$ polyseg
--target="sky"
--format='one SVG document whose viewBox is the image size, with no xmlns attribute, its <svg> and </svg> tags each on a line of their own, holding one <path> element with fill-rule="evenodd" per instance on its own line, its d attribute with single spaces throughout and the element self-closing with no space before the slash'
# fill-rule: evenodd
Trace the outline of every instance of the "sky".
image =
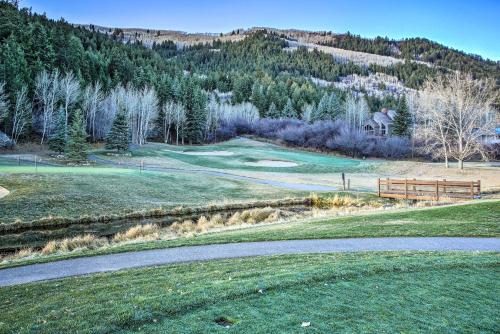
<svg viewBox="0 0 500 334">
<path fill-rule="evenodd" d="M 21 0 L 21 7 L 31 7 L 33 11 L 46 14 L 50 18 L 58 19 L 62 17 L 69 22 L 85 24 L 91 23 L 102 26 L 177 30 L 189 32 L 228 32 L 237 28 L 266 27 L 329 31 L 336 33 L 350 32 L 365 37 L 385 36 L 396 39 L 412 37 L 424 37 L 465 52 L 477 54 L 493 60 L 500 60 L 500 0 L 398 0 L 346 0 L 342 1 L 332 0 L 215 0 L 208 1 L 194 0 L 179 0 L 175 1 L 155 0 Z"/>
</svg>

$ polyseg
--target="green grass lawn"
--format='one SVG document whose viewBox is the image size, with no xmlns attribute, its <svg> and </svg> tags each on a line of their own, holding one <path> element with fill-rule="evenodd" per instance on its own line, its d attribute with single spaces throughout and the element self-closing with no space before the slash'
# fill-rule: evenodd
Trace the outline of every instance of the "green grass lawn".
<svg viewBox="0 0 500 334">
<path fill-rule="evenodd" d="M 146 268 L 2 288 L 0 290 L 0 332 L 5 333 L 258 333 L 312 332 L 321 333 L 348 332 L 357 333 L 364 332 L 449 333 L 466 332 L 499 333 L 498 314 L 500 307 L 499 289 L 500 259 L 498 253 L 385 252 L 353 254 L 320 254 L 247 258 Z M 235 323 L 227 329 L 214 321 L 221 318 L 230 320 Z M 301 328 L 302 322 L 310 322 L 310 327 Z"/>
<path fill-rule="evenodd" d="M 376 162 L 367 162 L 362 160 L 311 152 L 290 149 L 271 144 L 244 139 L 235 139 L 229 141 L 211 145 L 197 146 L 180 146 L 161 144 L 153 144 L 145 146 L 132 152 L 133 157 L 155 157 L 176 160 L 196 166 L 224 169 L 261 171 L 271 172 L 316 173 L 352 172 L 359 171 L 366 171 L 374 166 Z M 291 167 L 261 167 L 249 166 L 244 163 L 260 161 L 258 160 L 276 160 L 294 162 L 299 166 Z M 227 151 L 233 154 L 229 156 L 202 156 L 183 154 L 183 152 L 207 152 L 209 151 Z"/>
<path fill-rule="evenodd" d="M 345 238 L 354 237 L 396 237 L 405 236 L 410 237 L 455 236 L 478 237 L 500 237 L 500 201 L 486 201 L 471 204 L 383 213 L 377 213 L 325 219 L 311 219 L 304 221 L 267 225 L 213 233 L 203 234 L 193 237 L 183 237 L 172 240 L 157 241 L 127 244 L 96 250 L 76 251 L 71 253 L 50 255 L 46 257 L 19 260 L 14 262 L 7 262 L 0 264 L 0 268 L 4 268 L 26 264 L 45 262 L 68 258 L 131 251 L 207 244 L 241 242 L 305 239 Z"/>
<path fill-rule="evenodd" d="M 302 196 L 308 193 L 255 184 L 243 181 L 206 175 L 183 173 L 140 172 L 136 170 L 113 168 L 89 167 L 39 167 L 36 174 L 34 166 L 24 166 L 4 165 L 0 161 L 0 185 L 9 190 L 11 194 L 0 200 L 0 222 L 8 223 L 18 219 L 27 221 L 49 216 L 78 217 L 84 215 L 98 216 L 105 214 L 117 214 L 162 207 L 169 208 L 181 205 L 186 206 L 203 206 L 213 202 L 221 203 L 226 200 L 233 201 L 248 201 L 258 199 L 275 199 L 290 196 Z"/>
</svg>

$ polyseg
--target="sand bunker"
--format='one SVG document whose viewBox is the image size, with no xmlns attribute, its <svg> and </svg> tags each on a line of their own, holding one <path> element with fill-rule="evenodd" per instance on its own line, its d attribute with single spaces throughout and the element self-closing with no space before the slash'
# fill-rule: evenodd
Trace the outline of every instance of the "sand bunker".
<svg viewBox="0 0 500 334">
<path fill-rule="evenodd" d="M 184 151 L 186 152 L 181 152 L 186 155 L 205 156 L 230 156 L 234 154 L 233 152 L 227 151 Z"/>
<path fill-rule="evenodd" d="M 233 152 L 227 151 L 182 151 L 168 150 L 164 150 L 164 151 L 187 155 L 200 156 L 230 156 L 234 154 Z"/>
<path fill-rule="evenodd" d="M 6 189 L 0 186 L 0 198 L 7 196 L 9 193 L 10 192 Z"/>
<path fill-rule="evenodd" d="M 248 166 L 259 167 L 293 167 L 298 166 L 298 164 L 293 162 L 288 161 L 270 160 L 260 160 L 256 162 L 247 162 L 244 164 Z"/>
</svg>

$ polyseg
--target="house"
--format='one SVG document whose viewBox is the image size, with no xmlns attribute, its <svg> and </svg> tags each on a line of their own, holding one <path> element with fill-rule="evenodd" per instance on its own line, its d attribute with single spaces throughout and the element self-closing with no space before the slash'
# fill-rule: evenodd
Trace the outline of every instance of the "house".
<svg viewBox="0 0 500 334">
<path fill-rule="evenodd" d="M 363 126 L 364 131 L 369 135 L 380 136 L 388 136 L 391 134 L 393 121 L 396 115 L 396 111 L 387 109 L 388 108 L 384 108 L 379 112 L 375 112 L 372 117 L 366 120 Z"/>
</svg>

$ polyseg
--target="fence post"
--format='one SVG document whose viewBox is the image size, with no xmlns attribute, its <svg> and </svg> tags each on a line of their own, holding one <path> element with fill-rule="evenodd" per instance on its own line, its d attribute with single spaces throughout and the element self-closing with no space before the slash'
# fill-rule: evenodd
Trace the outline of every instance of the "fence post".
<svg viewBox="0 0 500 334">
<path fill-rule="evenodd" d="M 443 179 L 443 193 L 446 197 L 447 188 L 446 190 L 446 179 Z"/>
<path fill-rule="evenodd" d="M 20 166 L 20 157 L 19 155 L 17 161 L 18 159 L 18 166 Z"/>
<path fill-rule="evenodd" d="M 473 181 L 471 181 L 470 184 L 470 191 L 471 199 L 475 198 L 474 197 L 474 194 Z"/>
<path fill-rule="evenodd" d="M 387 189 L 389 192 L 390 188 L 390 181 L 389 180 L 391 179 L 387 178 L 386 181 L 387 179 Z"/>
<path fill-rule="evenodd" d="M 416 187 L 415 182 L 416 184 L 416 178 L 413 178 L 414 183 L 413 184 L 413 191 L 416 192 Z"/>
<path fill-rule="evenodd" d="M 439 201 L 439 182 L 440 181 L 436 180 L 436 201 Z"/>
<path fill-rule="evenodd" d="M 405 178 L 405 198 L 407 201 L 408 197 L 408 185 L 407 178 Z"/>
<path fill-rule="evenodd" d="M 350 190 L 350 179 L 346 180 L 348 181 L 347 184 L 347 188 L 349 192 Z"/>
<path fill-rule="evenodd" d="M 378 179 L 378 197 L 380 197 L 381 193 L 381 181 L 380 183 L 381 179 L 379 177 Z"/>
<path fill-rule="evenodd" d="M 37 157 L 35 154 L 35 170 L 37 173 Z"/>
<path fill-rule="evenodd" d="M 478 196 L 481 197 L 481 189 L 480 180 L 478 180 Z"/>
<path fill-rule="evenodd" d="M 346 190 L 345 179 L 345 175 L 343 171 L 341 175 L 342 177 L 343 189 L 344 191 Z"/>
</svg>

